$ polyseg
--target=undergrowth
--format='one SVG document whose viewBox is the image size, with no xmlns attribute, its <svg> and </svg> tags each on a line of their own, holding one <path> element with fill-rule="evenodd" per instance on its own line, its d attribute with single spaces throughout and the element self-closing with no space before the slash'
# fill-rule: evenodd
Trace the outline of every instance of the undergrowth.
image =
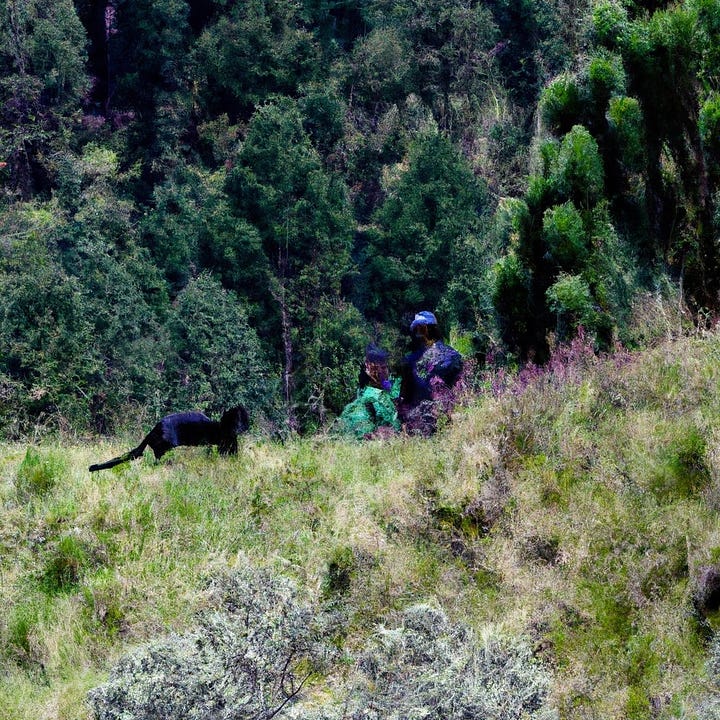
<svg viewBox="0 0 720 720">
<path fill-rule="evenodd" d="M 6 720 L 113 718 L 109 691 L 141 698 L 141 685 L 123 670 L 162 647 L 178 661 L 177 708 L 197 694 L 203 679 L 192 668 L 209 670 L 228 703 L 264 698 L 259 717 L 357 717 L 374 707 L 375 717 L 462 717 L 464 712 L 505 719 L 535 713 L 576 720 L 595 717 L 635 720 L 719 717 L 718 610 L 708 578 L 720 577 L 720 388 L 720 335 L 712 333 L 668 340 L 645 352 L 595 356 L 584 339 L 557 351 L 550 366 L 489 375 L 483 391 L 455 413 L 452 423 L 431 440 L 403 438 L 360 444 L 319 436 L 281 444 L 246 436 L 237 457 L 227 459 L 205 449 L 181 448 L 157 463 L 149 458 L 90 476 L 87 465 L 125 449 L 119 444 L 3 446 L 0 458 L 0 601 L 0 707 Z M 236 661 L 247 649 L 237 628 L 239 599 L 227 604 L 220 619 L 217 595 L 207 589 L 251 567 L 266 589 L 293 587 L 298 599 L 289 626 L 265 612 L 252 626 L 283 628 L 273 641 L 293 659 L 278 670 L 255 644 L 255 665 L 241 665 L 273 688 L 257 696 L 242 692 Z M 486 698 L 489 687 L 513 697 L 513 676 L 538 691 L 535 704 L 497 707 Z M 435 617 L 432 633 L 419 634 L 413 622 Z M 140 699 L 128 718 L 153 717 Z M 211 629 L 230 646 L 208 645 Z M 485 675 L 482 657 L 498 659 Z M 163 695 L 162 677 L 152 691 Z"/>
</svg>

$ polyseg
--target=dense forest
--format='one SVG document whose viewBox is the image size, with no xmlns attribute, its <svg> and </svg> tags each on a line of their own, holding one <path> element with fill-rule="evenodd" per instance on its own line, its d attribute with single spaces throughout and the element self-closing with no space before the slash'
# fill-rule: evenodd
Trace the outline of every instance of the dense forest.
<svg viewBox="0 0 720 720">
<path fill-rule="evenodd" d="M 116 433 L 128 418 L 152 419 L 167 410 L 197 407 L 213 412 L 242 401 L 270 432 L 305 431 L 328 425 L 353 393 L 363 349 L 370 340 L 386 345 L 396 359 L 404 352 L 408 319 L 420 308 L 434 309 L 453 345 L 481 363 L 542 363 L 556 344 L 571 339 L 580 325 L 595 338 L 596 350 L 645 341 L 638 317 L 662 310 L 662 301 L 682 303 L 695 318 L 712 317 L 720 304 L 720 1 L 708 0 L 199 0 L 3 0 L 0 11 L 0 435 L 12 439 L 45 429 L 87 433 Z"/>
</svg>

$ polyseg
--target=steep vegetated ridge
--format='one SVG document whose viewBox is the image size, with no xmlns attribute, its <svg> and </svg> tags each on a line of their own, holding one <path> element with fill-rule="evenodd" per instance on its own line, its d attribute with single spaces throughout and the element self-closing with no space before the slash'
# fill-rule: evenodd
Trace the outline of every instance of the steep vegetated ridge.
<svg viewBox="0 0 720 720">
<path fill-rule="evenodd" d="M 680 294 L 693 314 L 716 313 L 718 286 L 718 60 L 720 13 L 716 0 L 673 2 L 490 0 L 324 0 L 121 2 L 114 0 L 0 2 L 0 372 L 0 431 L 9 439 L 42 429 L 110 434 L 128 426 L 128 417 L 144 420 L 191 405 L 213 412 L 243 401 L 268 429 L 309 431 L 331 422 L 352 393 L 361 351 L 371 338 L 400 354 L 408 318 L 421 307 L 432 308 L 466 354 L 508 361 L 545 360 L 554 341 L 570 340 L 579 324 L 594 335 L 599 349 L 643 342 L 631 312 L 638 293 Z"/>
<path fill-rule="evenodd" d="M 427 717 L 680 719 L 718 718 L 720 703 L 718 623 L 720 566 L 718 427 L 720 423 L 720 335 L 713 333 L 661 342 L 650 351 L 599 358 L 585 338 L 553 354 L 548 368 L 528 367 L 517 376 L 488 373 L 482 394 L 473 397 L 437 437 L 360 444 L 321 436 L 281 443 L 247 436 L 237 459 L 186 447 L 157 465 L 149 459 L 92 477 L 85 471 L 90 458 L 119 448 L 4 445 L 0 470 L 1 532 L 0 706 L 8 719 L 300 718 Z"/>
</svg>

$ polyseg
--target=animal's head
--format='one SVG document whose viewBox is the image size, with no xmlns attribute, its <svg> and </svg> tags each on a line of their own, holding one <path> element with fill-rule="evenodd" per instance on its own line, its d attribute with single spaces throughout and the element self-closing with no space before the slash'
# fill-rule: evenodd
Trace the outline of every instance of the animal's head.
<svg viewBox="0 0 720 720">
<path fill-rule="evenodd" d="M 244 406 L 240 405 L 229 409 L 223 415 L 220 422 L 223 430 L 236 434 L 242 434 L 248 431 L 249 427 L 249 416 Z"/>
</svg>

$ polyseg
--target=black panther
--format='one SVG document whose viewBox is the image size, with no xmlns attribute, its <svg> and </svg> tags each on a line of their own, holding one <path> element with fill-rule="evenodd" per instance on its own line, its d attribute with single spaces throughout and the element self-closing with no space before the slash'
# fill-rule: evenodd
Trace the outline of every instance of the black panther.
<svg viewBox="0 0 720 720">
<path fill-rule="evenodd" d="M 167 415 L 158 422 L 137 447 L 122 455 L 100 464 L 94 464 L 89 467 L 90 472 L 111 468 L 119 464 L 140 458 L 148 445 L 153 451 L 156 459 L 160 459 L 168 451 L 179 446 L 217 445 L 220 453 L 224 455 L 236 454 L 238 449 L 237 435 L 247 432 L 249 425 L 249 417 L 245 408 L 241 405 L 226 411 L 219 422 L 212 420 L 202 413 L 197 411 L 184 412 Z"/>
</svg>

